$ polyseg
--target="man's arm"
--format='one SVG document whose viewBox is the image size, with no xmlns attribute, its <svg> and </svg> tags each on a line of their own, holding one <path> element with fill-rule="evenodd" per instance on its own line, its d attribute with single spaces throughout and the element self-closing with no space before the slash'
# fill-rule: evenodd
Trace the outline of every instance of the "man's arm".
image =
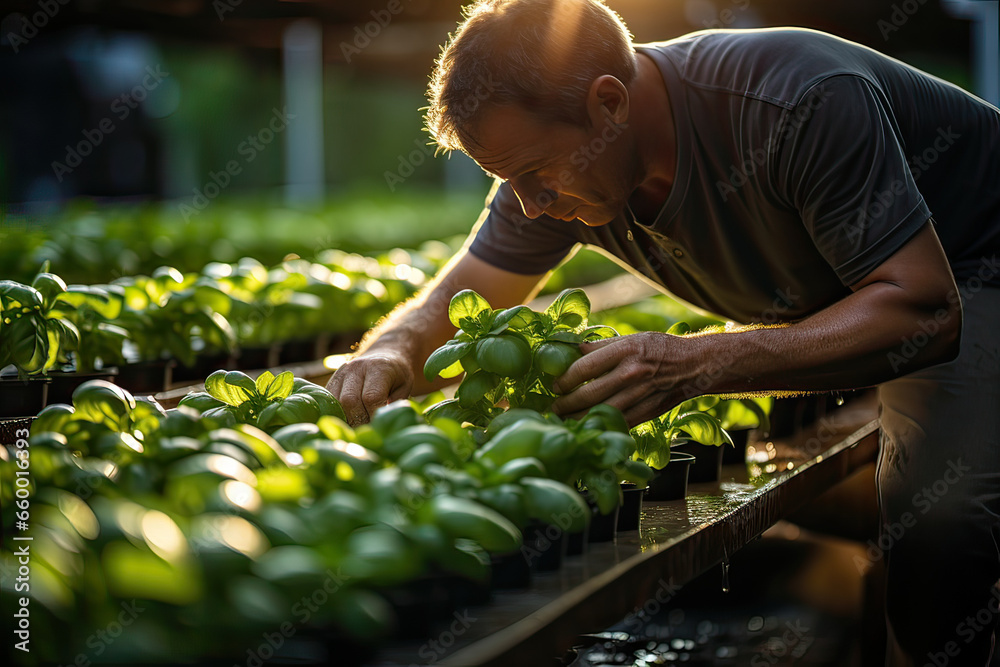
<svg viewBox="0 0 1000 667">
<path fill-rule="evenodd" d="M 784 328 L 760 329 L 714 335 L 678 337 L 652 331 L 583 345 L 585 353 L 557 382 L 557 389 L 568 393 L 557 400 L 553 409 L 562 414 L 577 413 L 603 401 L 621 408 L 632 425 L 654 418 L 683 400 L 702 394 L 779 390 L 834 390 L 873 385 L 957 357 L 961 324 L 961 304 L 951 271 L 932 225 L 928 223 L 900 249 L 854 286 L 851 295 L 802 321 Z"/>
<path fill-rule="evenodd" d="M 364 337 L 356 354 L 334 374 L 326 387 L 341 401 L 351 424 L 367 423 L 375 409 L 389 402 L 418 393 L 425 393 L 433 388 L 423 377 L 422 367 L 430 353 L 450 339 L 456 331 L 448 319 L 448 306 L 453 295 L 463 289 L 474 289 L 495 308 L 505 308 L 522 303 L 533 296 L 540 287 L 542 275 L 520 275 L 497 268 L 477 258 L 463 249 L 445 266 L 422 292 L 398 307 Z"/>
</svg>

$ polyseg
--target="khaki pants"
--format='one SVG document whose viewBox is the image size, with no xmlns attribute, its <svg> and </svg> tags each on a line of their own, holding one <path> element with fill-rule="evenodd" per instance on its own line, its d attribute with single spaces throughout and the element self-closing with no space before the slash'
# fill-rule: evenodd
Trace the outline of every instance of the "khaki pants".
<svg viewBox="0 0 1000 667">
<path fill-rule="evenodd" d="M 993 648 L 1000 615 L 1000 595 L 995 587 L 1000 575 L 1000 289 L 981 287 L 978 291 L 965 290 L 961 353 L 957 360 L 898 378 L 879 387 L 882 434 L 877 476 L 883 540 L 892 544 L 886 551 L 888 644 L 887 665 L 939 666 L 987 666 Z M 917 335 L 910 341 L 913 345 L 924 339 Z"/>
</svg>

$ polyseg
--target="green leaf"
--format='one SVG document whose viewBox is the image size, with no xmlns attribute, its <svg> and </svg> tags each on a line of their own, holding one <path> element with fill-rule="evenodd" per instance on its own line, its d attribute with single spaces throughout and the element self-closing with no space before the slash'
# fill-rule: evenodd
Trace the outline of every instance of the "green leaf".
<svg viewBox="0 0 1000 667">
<path fill-rule="evenodd" d="M 258 376 L 255 381 L 255 386 L 258 393 L 262 394 L 266 394 L 268 387 L 274 379 L 274 375 L 270 370 L 266 370 Z"/>
<path fill-rule="evenodd" d="M 591 342 L 616 337 L 620 334 L 612 327 L 604 325 L 593 325 L 585 328 L 581 333 L 582 337 L 585 342 Z"/>
<path fill-rule="evenodd" d="M 258 392 L 254 380 L 244 373 L 240 371 L 230 371 L 226 373 L 225 380 L 227 384 L 233 385 L 244 389 L 248 394 L 253 395 Z"/>
<path fill-rule="evenodd" d="M 770 424 L 768 412 L 773 400 L 770 396 L 762 398 L 756 398 L 740 399 L 740 404 L 755 415 L 758 423 L 754 427 L 766 433 L 770 432 Z"/>
<path fill-rule="evenodd" d="M 44 306 L 47 310 L 53 306 L 58 295 L 66 291 L 67 287 L 66 283 L 58 275 L 46 272 L 42 272 L 37 274 L 32 282 L 32 286 L 42 295 Z"/>
<path fill-rule="evenodd" d="M 0 283 L 0 310 L 5 310 L 22 307 L 34 309 L 41 309 L 43 305 L 43 298 L 40 292 L 34 288 L 13 281 L 3 280 Z"/>
<path fill-rule="evenodd" d="M 575 328 L 585 323 L 590 314 L 591 306 L 589 299 L 583 290 L 577 288 L 562 291 L 546 311 L 557 325 Z"/>
<path fill-rule="evenodd" d="M 227 371 L 223 370 L 213 372 L 206 380 L 205 385 L 206 391 L 215 398 L 231 406 L 238 406 L 249 399 L 253 395 L 241 386 L 231 384 L 227 382 Z M 244 375 L 251 385 L 256 390 L 255 386 L 249 377 Z"/>
<path fill-rule="evenodd" d="M 121 314 L 123 303 L 123 299 L 121 295 L 113 293 L 104 287 L 84 285 L 69 285 L 66 292 L 60 293 L 57 298 L 57 303 L 65 303 L 77 309 L 85 308 L 94 311 L 103 318 L 109 320 L 116 320 Z"/>
<path fill-rule="evenodd" d="M 286 398 L 292 393 L 294 380 L 294 374 L 290 371 L 284 371 L 272 380 L 266 387 L 266 391 L 260 391 L 264 396 L 265 400 L 269 401 Z"/>
<path fill-rule="evenodd" d="M 428 358 L 424 367 L 424 376 L 429 381 L 433 381 L 439 374 L 443 377 L 453 377 L 458 374 L 449 375 L 442 374 L 458 363 L 461 370 L 459 361 L 471 347 L 472 343 L 452 340 L 436 350 Z"/>
<path fill-rule="evenodd" d="M 691 328 L 686 322 L 682 321 L 678 321 L 669 328 L 666 333 L 673 335 L 684 335 L 690 332 Z"/>
<path fill-rule="evenodd" d="M 680 416 L 671 423 L 671 429 L 675 432 L 683 432 L 688 434 L 691 440 L 707 445 L 733 444 L 731 438 L 722 428 L 718 420 L 709 414 L 698 412 L 692 412 Z"/>
<path fill-rule="evenodd" d="M 456 327 L 461 327 L 461 319 L 466 318 L 475 319 L 483 310 L 492 310 L 488 302 L 477 293 L 472 290 L 467 289 L 459 292 L 452 298 L 449 306 L 448 313 L 450 322 Z"/>
<path fill-rule="evenodd" d="M 206 307 L 212 312 L 217 313 L 223 316 L 228 316 L 232 308 L 232 299 L 226 294 L 216 287 L 202 283 L 195 286 L 193 292 L 193 298 L 194 302 Z"/>
<path fill-rule="evenodd" d="M 536 313 L 526 306 L 520 305 L 508 309 L 495 311 L 492 323 L 493 328 L 488 332 L 491 334 L 498 334 L 508 329 L 522 330 L 536 320 Z"/>
<path fill-rule="evenodd" d="M 168 561 L 147 550 L 141 549 L 123 541 L 116 541 L 107 545 L 102 552 L 101 557 L 108 590 L 114 596 L 125 599 L 138 598 L 182 606 L 192 604 L 201 599 L 203 593 L 200 572 L 190 559 L 174 558 Z"/>
<path fill-rule="evenodd" d="M 584 342 L 584 337 L 579 333 L 573 331 L 561 330 L 562 331 L 557 331 L 547 337 L 547 341 L 557 341 L 566 343 L 577 344 Z"/>
</svg>

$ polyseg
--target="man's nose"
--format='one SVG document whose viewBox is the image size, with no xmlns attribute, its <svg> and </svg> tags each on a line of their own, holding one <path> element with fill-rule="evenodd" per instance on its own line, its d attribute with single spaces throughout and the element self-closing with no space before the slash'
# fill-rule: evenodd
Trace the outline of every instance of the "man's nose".
<svg viewBox="0 0 1000 667">
<path fill-rule="evenodd" d="M 552 191 L 541 186 L 534 187 L 530 184 L 523 182 L 517 183 L 511 182 L 511 185 L 522 206 L 525 216 L 531 219 L 536 219 L 542 215 L 548 207 L 556 198 L 556 194 Z"/>
</svg>

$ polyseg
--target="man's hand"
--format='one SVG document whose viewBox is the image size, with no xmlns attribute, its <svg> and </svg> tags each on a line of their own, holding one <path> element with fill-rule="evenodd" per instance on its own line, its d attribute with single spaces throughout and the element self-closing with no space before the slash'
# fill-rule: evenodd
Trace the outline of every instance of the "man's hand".
<svg viewBox="0 0 1000 667">
<path fill-rule="evenodd" d="M 448 318 L 449 303 L 453 295 L 462 289 L 473 289 L 490 302 L 494 308 L 505 308 L 521 303 L 538 291 L 541 276 L 515 274 L 494 267 L 462 250 L 447 264 L 422 293 L 400 306 L 362 340 L 359 353 L 337 371 L 326 386 L 341 403 L 351 425 L 366 423 L 378 407 L 413 394 L 426 393 L 442 385 L 442 381 L 427 383 L 421 371 L 428 356 L 453 336 L 456 330 Z"/>
<path fill-rule="evenodd" d="M 555 401 L 552 407 L 556 413 L 565 416 L 581 414 L 594 405 L 606 403 L 622 410 L 630 426 L 652 419 L 679 403 L 700 393 L 690 379 L 691 365 L 684 359 L 693 350 L 692 340 L 657 332 L 644 332 L 580 345 L 584 356 L 573 364 L 553 385 L 557 393 L 568 392 Z"/>
<path fill-rule="evenodd" d="M 327 389 L 340 400 L 350 425 L 355 426 L 368 422 L 376 409 L 390 402 L 408 397 L 411 393 L 414 382 L 414 374 L 410 361 L 401 353 L 394 351 L 379 351 L 371 350 L 352 359 L 338 369 L 327 385 Z"/>
</svg>

